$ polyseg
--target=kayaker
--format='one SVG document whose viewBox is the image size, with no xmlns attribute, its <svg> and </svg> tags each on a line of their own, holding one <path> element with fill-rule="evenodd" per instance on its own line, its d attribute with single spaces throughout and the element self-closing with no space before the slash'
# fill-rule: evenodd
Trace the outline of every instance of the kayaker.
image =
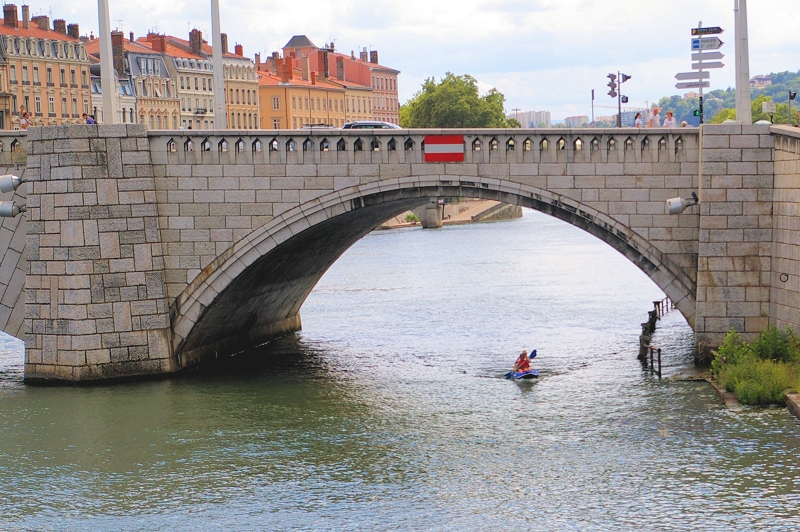
<svg viewBox="0 0 800 532">
<path fill-rule="evenodd" d="M 526 350 L 523 350 L 516 361 L 514 365 L 513 372 L 523 373 L 531 370 L 528 354 Z"/>
</svg>

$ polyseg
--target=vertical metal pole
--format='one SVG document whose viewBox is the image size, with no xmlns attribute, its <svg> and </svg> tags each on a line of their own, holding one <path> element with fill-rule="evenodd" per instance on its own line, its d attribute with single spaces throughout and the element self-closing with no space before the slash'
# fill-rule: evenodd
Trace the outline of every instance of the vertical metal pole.
<svg viewBox="0 0 800 532">
<path fill-rule="evenodd" d="M 213 45 L 212 53 L 213 69 L 214 93 L 214 106 L 216 122 L 215 129 L 228 129 L 228 120 L 225 105 L 225 98 L 224 75 L 221 35 L 221 30 L 219 6 L 219 0 L 211 0 Z"/>
<path fill-rule="evenodd" d="M 593 89 L 592 88 L 591 95 L 592 123 L 596 122 L 595 121 L 594 105 L 595 97 L 595 90 Z"/>
<path fill-rule="evenodd" d="M 117 102 L 118 96 L 113 64 L 113 53 L 111 39 L 110 20 L 108 0 L 98 0 L 98 9 L 100 41 L 101 82 L 102 90 L 103 113 L 102 123 L 107 124 L 111 124 L 118 123 L 117 114 Z"/>
<path fill-rule="evenodd" d="M 658 375 L 660 379 L 662 376 L 662 352 L 660 347 L 657 351 L 658 357 Z"/>
<path fill-rule="evenodd" d="M 749 48 L 747 14 L 747 7 L 746 0 L 735 0 L 736 10 L 736 63 L 737 67 L 736 92 L 736 122 L 740 124 L 752 124 L 752 114 L 751 95 L 749 75 Z"/>
<path fill-rule="evenodd" d="M 618 83 L 618 92 L 617 96 L 618 100 L 618 127 L 622 128 L 621 107 L 621 99 L 622 81 L 621 76 L 619 70 L 617 75 Z"/>
</svg>

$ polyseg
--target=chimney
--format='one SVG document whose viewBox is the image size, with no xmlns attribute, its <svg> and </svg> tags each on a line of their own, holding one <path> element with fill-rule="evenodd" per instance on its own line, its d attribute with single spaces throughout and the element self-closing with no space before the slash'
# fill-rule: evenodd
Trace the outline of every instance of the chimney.
<svg viewBox="0 0 800 532">
<path fill-rule="evenodd" d="M 360 53 L 360 61 L 363 63 L 367 63 L 368 61 L 368 55 L 367 50 L 368 49 L 364 48 L 363 49 Z"/>
<path fill-rule="evenodd" d="M 111 33 L 113 65 L 115 70 L 117 71 L 117 75 L 122 76 L 124 75 L 124 34 L 119 31 L 112 31 Z"/>
<path fill-rule="evenodd" d="M 370 52 L 369 62 L 374 64 L 378 64 L 378 52 L 374 50 Z"/>
<path fill-rule="evenodd" d="M 4 20 L 4 25 L 11 28 L 17 29 L 18 27 L 17 8 L 15 4 L 7 4 L 3 6 Z"/>
<path fill-rule="evenodd" d="M 57 32 L 65 35 L 67 34 L 66 21 L 63 19 L 55 19 L 53 22 L 53 29 Z"/>
<path fill-rule="evenodd" d="M 151 43 L 153 52 L 165 53 L 166 51 L 167 40 L 165 35 L 161 35 L 152 33 L 149 33 L 147 39 Z"/>
<path fill-rule="evenodd" d="M 278 59 L 276 64 L 277 66 L 278 73 L 280 77 L 281 83 L 288 83 L 291 78 L 290 77 L 291 68 L 284 60 Z"/>
<path fill-rule="evenodd" d="M 302 79 L 308 82 L 310 71 L 310 58 L 307 56 L 303 56 L 301 59 L 301 65 Z"/>
<path fill-rule="evenodd" d="M 131 31 L 129 34 L 129 40 L 131 43 L 135 42 L 134 36 L 134 32 Z"/>
<path fill-rule="evenodd" d="M 23 5 L 22 8 L 22 16 L 23 28 L 28 29 L 30 28 L 30 7 L 27 5 Z"/>
<path fill-rule="evenodd" d="M 256 53 L 255 55 L 254 53 L 254 61 L 257 67 L 260 66 L 261 62 L 260 53 Z M 258 71 L 258 68 L 257 69 Z"/>
<path fill-rule="evenodd" d="M 243 46 L 239 44 L 236 44 L 235 47 L 235 55 L 239 56 L 243 56 Z"/>
<path fill-rule="evenodd" d="M 197 55 L 200 55 L 202 51 L 202 46 L 203 42 L 202 37 L 202 32 L 194 28 L 190 33 L 189 37 L 190 37 L 191 52 Z"/>
<path fill-rule="evenodd" d="M 351 50 L 351 59 L 355 59 L 355 55 L 353 50 Z"/>
<path fill-rule="evenodd" d="M 318 74 L 314 71 L 311 71 L 310 74 L 310 80 L 312 85 L 316 85 L 316 81 L 317 79 L 316 74 Z"/>
<path fill-rule="evenodd" d="M 345 79 L 345 76 L 344 61 L 342 57 L 337 57 L 336 60 L 337 74 L 337 78 L 342 81 L 346 80 Z"/>
<path fill-rule="evenodd" d="M 80 37 L 79 26 L 78 24 L 69 24 L 67 27 L 67 32 L 69 36 L 74 38 L 75 39 L 79 39 Z M 26 7 L 28 6 L 23 6 Z"/>
<path fill-rule="evenodd" d="M 39 15 L 41 16 L 36 16 L 32 18 L 32 22 L 40 29 L 45 31 L 50 29 L 49 16 Z"/>
<path fill-rule="evenodd" d="M 328 79 L 330 75 L 329 70 L 329 60 L 328 51 L 326 50 L 322 52 L 322 60 L 323 72 L 324 79 Z"/>
<path fill-rule="evenodd" d="M 220 38 L 221 47 L 222 51 L 223 54 L 228 53 L 228 38 L 227 33 L 221 33 Z"/>
</svg>

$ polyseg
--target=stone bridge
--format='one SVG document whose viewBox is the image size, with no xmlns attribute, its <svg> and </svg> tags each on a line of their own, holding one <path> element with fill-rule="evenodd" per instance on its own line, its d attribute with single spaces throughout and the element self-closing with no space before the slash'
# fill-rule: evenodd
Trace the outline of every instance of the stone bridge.
<svg viewBox="0 0 800 532">
<path fill-rule="evenodd" d="M 275 336 L 300 329 L 300 307 L 319 279 L 343 252 L 380 223 L 404 211 L 450 197 L 486 198 L 533 208 L 573 224 L 603 240 L 631 260 L 668 295 L 695 330 L 699 353 L 704 353 L 731 328 L 753 335 L 770 323 L 799 326 L 798 189 L 799 130 L 765 126 L 707 126 L 704 135 L 702 204 L 677 215 L 666 214 L 665 199 L 698 191 L 700 149 L 697 129 L 466 130 L 150 132 L 136 125 L 31 128 L 27 140 L 27 200 L 27 220 L 4 220 L 0 233 L 5 256 L 0 265 L 0 328 L 26 340 L 25 379 L 81 381 L 176 372 L 214 355 L 239 351 Z M 464 135 L 466 160 L 460 163 L 425 163 L 424 137 L 437 134 Z M 13 158 L 11 143 L 19 139 L 1 137 Z M 27 233 L 24 255 L 19 247 Z"/>
</svg>

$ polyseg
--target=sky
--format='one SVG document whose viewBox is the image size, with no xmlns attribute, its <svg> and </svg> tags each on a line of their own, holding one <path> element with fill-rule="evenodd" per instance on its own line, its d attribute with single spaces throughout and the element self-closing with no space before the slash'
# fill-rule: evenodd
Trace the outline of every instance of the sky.
<svg viewBox="0 0 800 532">
<path fill-rule="evenodd" d="M 702 20 L 703 26 L 719 26 L 726 30 L 722 35 L 725 67 L 712 72 L 711 89 L 734 87 L 734 0 L 374 0 L 370 2 L 348 0 L 287 2 L 283 0 L 220 0 L 222 31 L 229 35 L 229 42 L 243 44 L 246 57 L 260 51 L 263 57 L 285 45 L 294 34 L 305 34 L 318 46 L 334 41 L 337 51 L 378 50 L 381 64 L 400 70 L 399 89 L 401 103 L 413 97 L 427 77 L 439 79 L 446 73 L 469 74 L 478 80 L 482 93 L 494 87 L 506 96 L 506 111 L 551 111 L 554 121 L 576 115 L 591 115 L 591 89 L 596 89 L 595 116 L 614 115 L 616 101 L 607 95 L 607 74 L 621 71 L 633 77 L 623 87 L 632 107 L 650 104 L 665 96 L 685 93 L 675 88 L 675 73 L 691 71 L 690 30 Z M 750 75 L 800 69 L 800 2 L 796 0 L 749 0 Z M 109 0 L 111 27 L 140 36 L 151 30 L 186 38 L 190 29 L 198 28 L 211 43 L 210 0 Z M 48 14 L 80 25 L 81 33 L 98 32 L 97 0 L 30 0 L 31 14 Z"/>
</svg>

